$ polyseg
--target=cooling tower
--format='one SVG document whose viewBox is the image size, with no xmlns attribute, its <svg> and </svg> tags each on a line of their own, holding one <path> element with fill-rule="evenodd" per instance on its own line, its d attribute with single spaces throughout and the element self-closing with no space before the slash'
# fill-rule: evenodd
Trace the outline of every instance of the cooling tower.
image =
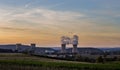
<svg viewBox="0 0 120 70">
<path fill-rule="evenodd" d="M 78 40 L 80 38 L 76 35 L 74 35 L 73 38 L 72 45 L 73 43 L 73 48 L 72 53 L 77 53 Z"/>
<path fill-rule="evenodd" d="M 72 53 L 77 53 L 77 44 L 73 44 L 73 48 Z"/>
</svg>

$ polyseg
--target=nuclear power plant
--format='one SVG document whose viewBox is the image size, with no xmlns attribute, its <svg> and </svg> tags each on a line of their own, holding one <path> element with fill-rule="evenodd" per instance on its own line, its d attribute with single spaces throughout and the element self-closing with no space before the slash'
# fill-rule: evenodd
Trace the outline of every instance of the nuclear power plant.
<svg viewBox="0 0 120 70">
<path fill-rule="evenodd" d="M 73 46 L 72 53 L 77 53 L 77 49 L 79 37 L 77 35 L 73 35 L 73 38 L 68 37 L 66 36 L 62 36 L 61 39 L 61 53 L 65 54 L 66 52 L 66 45 L 68 44 L 72 44 Z"/>
<path fill-rule="evenodd" d="M 70 56 L 68 57 L 73 57 L 77 55 L 85 56 L 92 55 L 99 55 L 103 54 L 103 50 L 102 52 L 101 50 L 97 48 L 92 48 L 88 47 L 84 48 L 86 47 L 78 47 L 79 42 L 79 38 L 78 35 L 73 35 L 72 37 L 64 36 L 62 36 L 60 42 L 61 40 L 61 47 L 57 47 L 58 49 L 53 48 L 49 47 L 37 47 L 35 43 L 31 43 L 30 45 L 24 45 L 20 43 L 9 45 L 0 45 L 0 49 L 5 50 L 0 52 L 5 52 L 20 53 L 28 53 L 34 55 L 32 54 L 37 55 L 47 56 L 51 57 L 64 58 Z M 71 45 L 72 47 L 73 48 L 68 47 L 70 48 L 67 48 L 67 45 Z"/>
</svg>

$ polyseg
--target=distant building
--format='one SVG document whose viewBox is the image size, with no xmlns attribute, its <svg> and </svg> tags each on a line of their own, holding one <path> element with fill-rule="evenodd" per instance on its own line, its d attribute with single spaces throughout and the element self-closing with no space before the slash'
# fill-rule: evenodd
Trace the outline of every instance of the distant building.
<svg viewBox="0 0 120 70">
<path fill-rule="evenodd" d="M 96 48 L 77 48 L 77 53 L 83 55 L 99 55 L 105 53 L 101 50 Z M 65 51 L 67 51 L 67 53 L 72 53 L 72 48 L 69 48 Z"/>
<path fill-rule="evenodd" d="M 35 44 L 27 45 L 18 44 L 14 45 L 0 45 L 0 49 L 4 49 L 5 50 L 10 51 L 10 50 L 14 52 L 17 50 L 17 52 L 22 53 L 23 52 L 27 52 L 25 51 L 30 52 L 34 53 L 33 52 L 35 53 L 33 54 L 43 55 L 52 54 L 56 54 L 56 55 L 60 53 L 61 53 L 61 49 L 57 50 L 56 50 L 52 48 L 48 48 L 38 47 L 37 48 Z M 104 53 L 103 50 L 95 48 L 77 48 L 77 53 L 81 55 L 100 55 Z M 62 48 L 63 52 L 67 52 L 64 54 L 72 54 L 73 52 L 73 48 L 65 48 L 67 49 L 63 48 L 63 50 Z"/>
<path fill-rule="evenodd" d="M 16 52 L 16 51 L 19 52 L 23 52 L 31 48 L 30 47 L 29 45 L 16 44 L 11 44 L 9 45 L 0 45 L 0 49 L 4 49 L 8 50 L 8 49 L 13 51 Z"/>
<path fill-rule="evenodd" d="M 52 54 L 56 52 L 57 51 L 51 48 L 46 48 L 40 47 L 36 47 L 35 54 L 44 55 L 48 54 Z"/>
</svg>

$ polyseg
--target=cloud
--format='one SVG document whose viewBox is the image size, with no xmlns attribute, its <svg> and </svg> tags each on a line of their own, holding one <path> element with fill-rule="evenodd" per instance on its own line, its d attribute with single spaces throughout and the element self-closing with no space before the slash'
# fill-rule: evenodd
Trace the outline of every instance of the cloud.
<svg viewBox="0 0 120 70">
<path fill-rule="evenodd" d="M 34 1 L 36 0 L 32 1 L 34 0 L 29 0 L 31 1 L 27 1 L 29 2 L 25 4 L 24 7 L 24 8 L 28 8 L 34 4 L 36 3 Z"/>
<path fill-rule="evenodd" d="M 111 23 L 109 21 L 101 19 L 101 20 L 97 18 L 89 18 L 89 16 L 85 14 L 79 13 L 81 12 L 69 11 L 61 11 L 53 10 L 42 8 L 33 8 L 31 9 L 14 9 L 10 10 L 8 9 L 4 9 L 2 13 L 0 13 L 2 17 L 0 17 L 2 23 L 7 24 L 5 25 L 11 26 L 23 28 L 35 29 L 44 30 L 48 29 L 52 31 L 52 30 L 54 31 L 55 30 L 69 32 L 67 31 L 80 32 L 85 32 L 83 33 L 92 32 L 110 32 L 110 34 L 112 30 L 112 32 L 116 30 L 117 30 L 116 25 L 113 26 L 113 23 L 111 26 Z M 1 26 L 3 25 L 1 24 L 0 24 Z M 106 25 L 110 24 L 109 25 L 109 26 Z M 6 14 L 7 13 L 9 14 Z"/>
<path fill-rule="evenodd" d="M 13 17 L 27 18 L 34 18 L 39 19 L 37 18 L 41 19 L 42 18 L 50 20 L 64 20 L 73 19 L 79 17 L 84 17 L 84 15 L 80 13 L 76 12 L 70 12 L 66 11 L 68 12 L 64 11 L 55 11 L 46 9 L 42 9 L 41 8 L 37 9 L 34 9 L 26 10 L 26 12 L 18 14 L 13 15 Z M 14 13 L 14 12 L 13 11 L 13 13 Z"/>
<path fill-rule="evenodd" d="M 5 12 L 0 12 L 1 16 L 0 18 L 1 22 L 4 22 L 2 23 L 14 26 L 23 26 L 21 25 L 30 27 L 33 26 L 42 26 L 47 25 L 45 26 L 52 25 L 59 25 L 63 24 L 64 20 L 65 22 L 64 24 L 66 25 L 66 21 L 67 22 L 78 20 L 80 19 L 78 18 L 82 18 L 86 16 L 85 15 L 81 13 L 77 12 L 63 11 L 59 11 L 47 9 L 41 8 L 34 8 L 30 9 L 3 9 L 5 10 L 1 9 L 0 10 L 2 10 Z M 6 14 L 7 13 L 9 14 Z"/>
<path fill-rule="evenodd" d="M 0 27 L 0 29 L 7 30 L 25 30 L 20 28 L 21 29 L 17 28 L 6 27 Z"/>
<path fill-rule="evenodd" d="M 94 41 L 97 41 L 102 37 L 106 38 L 106 40 L 109 40 L 109 38 L 112 40 L 116 41 L 119 37 L 115 37 L 118 36 L 118 29 L 120 28 L 116 28 L 116 25 L 110 23 L 111 21 L 112 20 L 106 21 L 108 20 L 98 19 L 99 17 L 94 18 L 90 18 L 87 14 L 84 14 L 80 12 L 72 11 L 64 11 L 54 10 L 42 8 L 27 8 L 29 9 L 21 8 L 3 8 L 5 9 L 0 9 L 0 26 L 0 30 L 3 31 L 11 32 L 11 36 L 12 34 L 13 36 L 14 32 L 20 32 L 22 36 L 23 35 L 26 34 L 26 39 L 28 35 L 30 38 L 44 40 L 48 42 L 50 42 L 52 38 L 53 38 L 52 42 L 54 40 L 58 42 L 59 40 L 59 36 L 61 36 L 67 34 L 69 32 L 73 32 L 78 34 L 81 35 L 80 38 L 83 37 L 85 41 L 86 40 L 89 40 L 86 38 L 92 38 L 93 41 L 95 37 L 97 39 Z M 114 34 L 113 37 L 108 37 L 106 36 L 111 36 L 109 35 L 113 33 Z M 45 39 L 49 37 L 49 40 Z M 37 38 L 40 37 L 42 38 Z M 57 41 L 56 39 L 57 37 Z M 104 22 L 105 21 L 107 22 Z M 105 33 L 107 34 L 104 34 Z"/>
<path fill-rule="evenodd" d="M 98 31 L 103 31 L 105 27 L 109 32 L 110 30 L 115 28 L 114 32 L 116 29 L 116 25 L 113 26 L 113 23 L 111 26 L 111 21 L 95 18 L 91 18 L 87 15 L 79 12 L 71 11 L 63 11 L 53 10 L 42 8 L 34 8 L 30 9 L 3 9 L 5 10 L 1 9 L 0 10 L 1 14 L 0 12 L 1 18 L 0 16 L 1 23 L 0 25 L 4 25 L 5 24 L 9 26 L 19 27 L 23 28 L 27 27 L 28 28 L 42 29 L 47 28 L 52 30 L 56 29 L 57 31 L 59 29 L 63 30 L 65 29 L 69 31 L 73 30 L 78 32 L 79 29 L 80 33 L 82 31 L 83 33 L 86 29 L 87 33 L 88 31 L 92 32 L 96 31 L 100 32 Z M 110 24 L 109 25 L 109 26 L 106 25 Z M 75 27 L 72 26 L 77 26 Z M 102 24 L 99 24 L 100 23 Z M 106 26 L 103 26 L 104 25 Z M 84 28 L 84 31 L 83 30 Z"/>
<path fill-rule="evenodd" d="M 11 31 L 25 31 L 30 29 L 25 28 L 21 28 L 9 27 L 0 27 L 0 30 L 4 30 Z"/>
</svg>

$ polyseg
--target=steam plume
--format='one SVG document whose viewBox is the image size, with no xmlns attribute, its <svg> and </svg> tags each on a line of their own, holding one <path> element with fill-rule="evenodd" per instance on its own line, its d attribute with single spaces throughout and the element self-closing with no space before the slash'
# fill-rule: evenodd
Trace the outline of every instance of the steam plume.
<svg viewBox="0 0 120 70">
<path fill-rule="evenodd" d="M 61 39 L 61 44 L 73 44 L 77 45 L 78 43 L 79 37 L 77 35 L 73 35 L 73 38 L 68 37 L 66 36 L 62 36 Z"/>
<path fill-rule="evenodd" d="M 61 39 L 61 43 L 64 44 L 70 44 L 71 40 L 70 37 L 64 36 L 62 36 Z"/>
</svg>

